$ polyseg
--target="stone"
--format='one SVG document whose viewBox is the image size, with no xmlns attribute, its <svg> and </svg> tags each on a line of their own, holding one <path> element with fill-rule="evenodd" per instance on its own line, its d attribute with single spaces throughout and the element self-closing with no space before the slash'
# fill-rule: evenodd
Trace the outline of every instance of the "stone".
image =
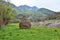
<svg viewBox="0 0 60 40">
<path fill-rule="evenodd" d="M 19 28 L 23 29 L 27 29 L 31 28 L 31 22 L 25 17 L 27 16 L 23 16 L 20 22 L 19 23 Z"/>
</svg>

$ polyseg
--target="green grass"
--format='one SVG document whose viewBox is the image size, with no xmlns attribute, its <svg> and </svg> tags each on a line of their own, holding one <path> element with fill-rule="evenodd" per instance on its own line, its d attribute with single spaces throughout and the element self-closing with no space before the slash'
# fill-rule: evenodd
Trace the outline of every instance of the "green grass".
<svg viewBox="0 0 60 40">
<path fill-rule="evenodd" d="M 47 28 L 35 27 L 35 26 L 30 29 L 19 29 L 18 24 L 10 24 L 2 28 L 0 28 L 0 40 L 60 40 L 60 28 Z"/>
</svg>

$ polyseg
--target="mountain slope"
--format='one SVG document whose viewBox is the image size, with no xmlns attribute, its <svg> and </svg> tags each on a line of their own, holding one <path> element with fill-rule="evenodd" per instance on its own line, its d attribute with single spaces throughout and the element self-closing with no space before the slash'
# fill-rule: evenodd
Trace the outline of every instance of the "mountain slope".
<svg viewBox="0 0 60 40">
<path fill-rule="evenodd" d="M 45 8 L 41 8 L 37 11 L 40 12 L 46 15 L 53 14 L 55 12 Z"/>
</svg>

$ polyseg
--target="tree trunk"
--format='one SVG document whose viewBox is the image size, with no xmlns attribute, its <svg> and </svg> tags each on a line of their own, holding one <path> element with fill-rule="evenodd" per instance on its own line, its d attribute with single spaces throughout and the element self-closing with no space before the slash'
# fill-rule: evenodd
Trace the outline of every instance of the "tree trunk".
<svg viewBox="0 0 60 40">
<path fill-rule="evenodd" d="M 3 24 L 3 22 L 2 13 L 0 13 L 0 28 Z"/>
</svg>

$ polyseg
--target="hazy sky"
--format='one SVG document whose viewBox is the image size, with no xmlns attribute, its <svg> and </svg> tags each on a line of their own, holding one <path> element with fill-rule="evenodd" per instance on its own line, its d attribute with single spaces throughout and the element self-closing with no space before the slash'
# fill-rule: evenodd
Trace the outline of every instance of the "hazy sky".
<svg viewBox="0 0 60 40">
<path fill-rule="evenodd" d="M 60 0 L 11 0 L 11 2 L 17 6 L 23 5 L 36 6 L 40 8 L 45 8 L 55 11 L 60 11 Z"/>
</svg>

